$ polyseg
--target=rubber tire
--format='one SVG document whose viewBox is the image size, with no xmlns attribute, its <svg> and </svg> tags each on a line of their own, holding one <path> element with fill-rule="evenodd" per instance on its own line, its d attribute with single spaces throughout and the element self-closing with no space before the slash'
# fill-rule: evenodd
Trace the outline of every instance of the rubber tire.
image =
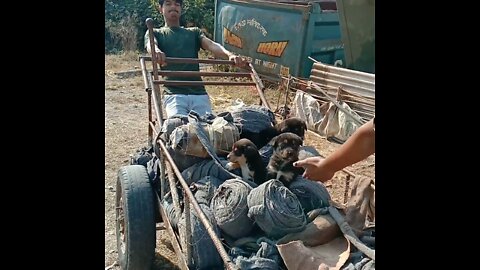
<svg viewBox="0 0 480 270">
<path fill-rule="evenodd" d="M 121 269 L 126 270 L 151 269 L 155 255 L 156 235 L 156 231 L 154 207 L 154 192 L 150 184 L 146 168 L 141 165 L 129 165 L 121 168 L 118 172 L 116 191 L 116 230 L 118 258 Z M 124 219 L 124 239 L 120 231 L 122 211 Z"/>
</svg>

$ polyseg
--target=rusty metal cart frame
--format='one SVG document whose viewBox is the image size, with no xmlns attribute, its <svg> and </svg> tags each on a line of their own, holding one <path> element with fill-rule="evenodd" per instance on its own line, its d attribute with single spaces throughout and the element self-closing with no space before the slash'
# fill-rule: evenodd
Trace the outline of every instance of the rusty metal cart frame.
<svg viewBox="0 0 480 270">
<path fill-rule="evenodd" d="M 255 86 L 259 96 L 260 104 L 272 110 L 264 95 L 265 87 L 251 63 L 242 71 L 217 72 L 211 71 L 175 71 L 159 70 L 155 53 L 150 56 L 143 56 L 139 57 L 148 103 L 148 145 L 154 149 L 159 160 L 160 180 L 159 190 L 155 190 L 151 184 L 145 167 L 138 165 L 123 166 L 118 173 L 116 196 L 116 231 L 120 265 L 125 270 L 144 269 L 150 266 L 154 259 L 156 240 L 155 234 L 158 227 L 165 230 L 169 233 L 172 245 L 178 258 L 180 269 L 188 269 L 192 264 L 192 246 L 188 244 L 181 245 L 179 234 L 173 228 L 161 203 L 166 196 L 172 196 L 173 206 L 177 213 L 181 213 L 180 197 L 177 191 L 177 184 L 181 185 L 183 211 L 190 214 L 192 206 L 200 221 L 205 227 L 218 252 L 224 263 L 225 269 L 238 269 L 227 254 L 222 242 L 216 234 L 211 224 L 203 212 L 164 143 L 159 137 L 164 118 L 160 85 L 183 85 L 187 86 L 202 85 L 247 86 Z M 234 61 L 209 59 L 183 58 L 167 58 L 166 63 L 186 63 L 234 65 Z M 182 77 L 197 76 L 222 78 L 225 80 L 186 81 L 178 80 L 163 80 L 159 76 L 171 76 Z M 186 214 L 184 227 L 186 239 L 181 239 L 190 244 L 191 228 L 190 215 Z M 344 204 L 347 200 L 349 188 L 350 176 L 355 177 L 353 173 L 343 168 L 342 172 L 347 174 L 345 182 Z M 150 49 L 154 52 L 153 33 L 153 20 L 147 19 L 147 25 L 150 38 Z M 327 83 L 322 87 L 327 87 L 333 82 L 331 78 L 344 78 L 326 70 L 325 74 Z M 285 107 L 287 102 L 287 94 L 290 89 L 296 90 L 287 83 L 285 97 Z M 147 61 L 152 62 L 152 72 L 147 69 Z M 321 63 L 316 63 L 314 67 L 323 67 Z M 342 69 L 341 72 L 352 73 L 352 71 Z M 233 80 L 224 78 L 244 78 L 240 80 Z M 349 84 L 354 76 L 347 77 Z M 166 192 L 167 184 L 170 191 Z M 354 83 L 355 88 L 359 83 Z"/>
<path fill-rule="evenodd" d="M 160 90 L 160 85 L 214 85 L 237 86 L 255 86 L 260 98 L 260 104 L 270 109 L 270 106 L 264 95 L 264 86 L 258 75 L 251 64 L 247 65 L 244 71 L 212 72 L 200 71 L 160 71 L 157 66 L 157 60 L 154 53 L 149 56 L 143 56 L 139 58 L 146 91 L 148 95 L 148 142 L 149 146 L 157 147 L 157 154 L 159 159 L 160 179 L 160 190 L 153 190 L 153 197 L 152 206 L 148 205 L 143 206 L 146 211 L 154 210 L 159 212 L 163 223 L 159 227 L 164 227 L 169 234 L 173 247 L 178 258 L 180 268 L 187 269 L 192 265 L 192 245 L 180 245 L 180 238 L 171 225 L 161 202 L 167 196 L 171 196 L 173 200 L 173 205 L 177 213 L 181 213 L 179 195 L 176 187 L 178 182 L 181 186 L 183 194 L 183 211 L 189 214 L 191 205 L 210 236 L 224 263 L 225 269 L 238 269 L 233 263 L 219 238 L 215 233 L 211 224 L 201 209 L 188 185 L 167 149 L 165 143 L 159 138 L 160 132 L 164 119 L 162 97 Z M 152 236 L 152 221 L 142 223 L 135 228 L 133 222 L 128 220 L 129 204 L 134 204 L 135 199 L 127 198 L 130 194 L 125 191 L 129 187 L 123 187 L 121 181 L 128 182 L 135 182 L 135 179 L 120 180 L 120 178 L 131 178 L 136 176 L 128 176 L 128 167 L 138 166 L 140 165 L 130 165 L 122 168 L 119 172 L 119 177 L 117 184 L 117 243 L 119 254 L 122 268 L 129 270 L 140 267 L 148 267 L 153 262 L 154 246 L 152 251 Z M 234 65 L 233 61 L 225 60 L 186 58 L 172 58 L 166 57 L 166 63 L 194 63 Z M 198 76 L 223 78 L 223 80 L 188 81 L 174 80 L 162 80 L 159 76 L 175 76 L 179 77 Z M 149 242 L 142 246 L 142 250 L 138 250 L 129 243 L 132 239 L 134 229 L 136 234 L 145 234 L 143 240 Z M 151 51 L 154 52 L 153 35 L 153 22 L 150 18 L 146 21 L 149 32 Z M 186 242 L 190 244 L 190 215 L 186 214 L 185 218 Z M 148 215 L 147 220 L 155 220 L 154 225 L 159 221 L 158 212 L 153 215 Z M 144 256 L 129 256 L 128 252 L 149 253 Z M 150 61 L 152 65 L 152 72 L 147 70 L 146 61 Z M 240 81 L 227 80 L 226 77 L 233 78 L 245 78 Z M 170 188 L 168 194 L 166 190 L 167 181 Z M 148 191 L 148 185 L 143 184 L 143 188 Z M 150 199 L 149 191 L 144 192 Z M 138 189 L 138 185 L 129 189 Z M 137 228 L 144 225 L 149 228 Z M 153 235 L 157 228 L 153 228 Z M 140 171 L 144 168 L 137 167 Z"/>
</svg>

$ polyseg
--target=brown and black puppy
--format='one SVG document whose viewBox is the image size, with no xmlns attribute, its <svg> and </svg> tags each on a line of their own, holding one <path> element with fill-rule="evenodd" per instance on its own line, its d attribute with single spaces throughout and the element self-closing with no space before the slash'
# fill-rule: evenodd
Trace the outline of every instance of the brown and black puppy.
<svg viewBox="0 0 480 270">
<path fill-rule="evenodd" d="M 303 141 L 300 136 L 290 132 L 286 132 L 279 135 L 272 139 L 273 145 L 273 153 L 269 161 L 267 168 L 268 173 L 267 175 L 267 179 L 276 179 L 280 181 L 287 187 L 298 175 L 303 174 L 303 168 L 298 168 L 293 166 L 293 163 L 298 160 L 299 150 L 301 145 L 303 145 Z"/>
<path fill-rule="evenodd" d="M 245 180 L 250 180 L 251 177 L 254 182 L 260 185 L 266 181 L 267 171 L 262 161 L 262 159 L 255 144 L 248 139 L 244 138 L 234 143 L 231 152 L 227 156 L 228 162 L 226 166 L 227 170 L 232 170 L 240 167 L 242 174 L 242 178 Z"/>
<path fill-rule="evenodd" d="M 292 118 L 285 119 L 285 120 L 275 125 L 275 129 L 276 129 L 278 134 L 289 132 L 293 133 L 301 137 L 302 141 L 305 137 L 305 133 L 307 130 L 307 126 L 305 121 L 300 118 L 296 117 L 292 117 Z"/>
</svg>

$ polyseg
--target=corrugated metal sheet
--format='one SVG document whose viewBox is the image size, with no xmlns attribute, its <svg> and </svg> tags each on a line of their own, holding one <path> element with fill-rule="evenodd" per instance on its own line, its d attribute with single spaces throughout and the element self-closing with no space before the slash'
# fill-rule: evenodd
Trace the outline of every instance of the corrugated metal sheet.
<svg viewBox="0 0 480 270">
<path fill-rule="evenodd" d="M 352 110 L 362 117 L 363 123 L 371 119 L 375 114 L 375 74 L 358 71 L 319 63 L 315 63 L 312 68 L 310 77 L 308 82 L 301 79 L 295 79 L 290 87 L 307 92 L 317 99 L 322 104 L 328 102 L 332 99 L 339 101 L 343 101 L 349 105 Z M 328 94 L 327 98 L 324 93 Z M 321 89 L 314 89 L 318 87 Z"/>
<path fill-rule="evenodd" d="M 328 92 L 336 92 L 337 87 L 341 86 L 343 90 L 359 95 L 372 98 L 375 98 L 375 74 L 368 73 L 334 66 L 319 63 L 315 63 L 312 68 L 311 74 L 309 79 L 314 82 L 329 88 L 333 88 Z"/>
</svg>

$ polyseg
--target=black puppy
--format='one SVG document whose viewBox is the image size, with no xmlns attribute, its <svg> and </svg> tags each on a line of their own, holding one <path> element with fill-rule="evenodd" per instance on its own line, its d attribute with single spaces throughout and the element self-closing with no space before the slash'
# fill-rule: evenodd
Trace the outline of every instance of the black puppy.
<svg viewBox="0 0 480 270">
<path fill-rule="evenodd" d="M 258 133 L 251 132 L 245 131 L 240 134 L 240 138 L 246 138 L 253 142 L 257 147 L 259 149 L 266 145 L 272 139 L 276 136 L 282 133 L 289 132 L 296 134 L 302 138 L 302 140 L 304 139 L 306 130 L 307 130 L 306 122 L 301 119 L 296 117 L 285 119 L 285 120 L 275 125 L 276 126 L 267 127 L 262 130 Z"/>
<path fill-rule="evenodd" d="M 300 118 L 296 117 L 292 117 L 292 118 L 285 119 L 285 120 L 275 125 L 275 128 L 277 132 L 277 135 L 282 133 L 289 132 L 293 133 L 301 137 L 302 141 L 304 139 L 307 128 L 306 122 Z"/>
<path fill-rule="evenodd" d="M 248 139 L 243 138 L 234 143 L 231 152 L 226 156 L 229 161 L 226 166 L 227 170 L 232 170 L 240 167 L 242 174 L 242 178 L 245 180 L 249 180 L 249 178 L 253 178 L 253 181 L 259 185 L 265 182 L 267 174 L 267 170 L 263 164 L 261 157 L 255 144 Z"/>
<path fill-rule="evenodd" d="M 285 132 L 272 139 L 273 145 L 273 153 L 269 161 L 267 168 L 268 173 L 267 175 L 267 179 L 276 179 L 280 181 L 287 187 L 298 175 L 303 174 L 303 168 L 298 168 L 293 166 L 293 163 L 298 160 L 299 150 L 301 145 L 303 145 L 303 141 L 300 136 L 290 132 Z"/>
<path fill-rule="evenodd" d="M 270 126 L 263 129 L 258 132 L 244 131 L 240 134 L 240 138 L 244 138 L 248 139 L 255 144 L 258 149 L 262 147 L 268 143 L 271 139 L 277 135 L 279 134 L 274 126 Z"/>
</svg>

